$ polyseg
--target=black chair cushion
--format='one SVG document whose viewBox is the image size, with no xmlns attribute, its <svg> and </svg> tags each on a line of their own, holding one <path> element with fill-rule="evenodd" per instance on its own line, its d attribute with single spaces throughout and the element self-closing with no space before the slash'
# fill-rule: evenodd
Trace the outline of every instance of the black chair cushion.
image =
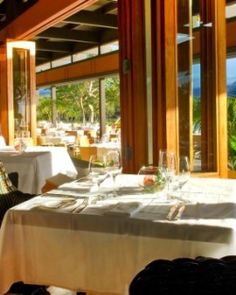
<svg viewBox="0 0 236 295">
<path fill-rule="evenodd" d="M 130 295 L 170 295 L 175 294 L 190 295 L 231 295 L 236 294 L 236 256 L 226 256 L 220 259 L 204 257 L 199 257 L 195 259 L 187 258 L 180 258 L 172 260 L 167 260 L 159 259 L 151 262 L 135 276 L 130 285 L 129 292 Z"/>
<path fill-rule="evenodd" d="M 5 214 L 7 210 L 14 206 L 26 201 L 35 196 L 36 195 L 20 192 L 22 191 L 15 190 L 17 191 L 8 192 L 10 193 L 0 195 L 0 227 Z"/>
<path fill-rule="evenodd" d="M 6 295 L 9 294 L 29 295 L 50 295 L 46 288 L 47 288 L 46 286 L 27 284 L 22 283 L 24 282 L 17 282 L 15 283 L 14 283 L 6 294 Z"/>
<path fill-rule="evenodd" d="M 17 172 L 10 172 L 12 173 L 8 173 L 8 176 L 11 182 L 15 187 L 16 188 L 18 188 L 18 180 L 19 176 Z"/>
</svg>

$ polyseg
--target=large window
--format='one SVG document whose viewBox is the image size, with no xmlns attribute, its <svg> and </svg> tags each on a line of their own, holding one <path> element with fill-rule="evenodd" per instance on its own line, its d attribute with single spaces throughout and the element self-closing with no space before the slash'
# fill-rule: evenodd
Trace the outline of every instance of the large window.
<svg viewBox="0 0 236 295">
<path fill-rule="evenodd" d="M 227 61 L 227 81 L 228 113 L 228 168 L 235 171 L 236 169 L 236 69 L 236 57 L 232 57 L 234 58 L 228 58 Z"/>
<path fill-rule="evenodd" d="M 228 109 L 227 115 L 228 119 L 228 169 L 232 171 L 236 171 L 236 37 L 235 33 L 236 25 L 236 5 L 235 1 L 227 1 L 229 2 L 226 7 L 227 40 L 227 58 L 226 62 L 227 74 L 227 87 Z"/>
<path fill-rule="evenodd" d="M 53 86 L 52 89 L 48 88 L 42 88 L 38 90 L 37 119 L 38 123 L 38 127 L 48 126 L 51 127 L 66 126 L 66 128 L 73 129 L 92 127 L 99 130 L 103 123 L 104 127 L 104 133 L 112 127 L 119 128 L 120 126 L 120 106 L 119 83 L 119 76 L 111 76 L 100 79 L 97 78 L 68 83 L 61 85 Z M 104 83 L 99 83 L 101 79 Z"/>
<path fill-rule="evenodd" d="M 179 152 L 180 156 L 184 155 L 189 157 L 191 163 L 192 171 L 197 172 L 212 172 L 217 171 L 217 137 L 216 108 L 216 69 L 214 29 L 215 25 L 211 9 L 211 1 L 204 2 L 199 0 L 189 1 L 178 1 L 178 33 L 177 38 L 178 48 L 178 88 L 179 132 Z"/>
</svg>

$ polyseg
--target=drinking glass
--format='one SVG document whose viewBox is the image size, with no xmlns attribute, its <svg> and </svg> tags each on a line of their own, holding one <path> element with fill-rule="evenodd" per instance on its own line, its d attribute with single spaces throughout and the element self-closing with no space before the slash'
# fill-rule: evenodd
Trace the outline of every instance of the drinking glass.
<svg viewBox="0 0 236 295">
<path fill-rule="evenodd" d="M 150 192 L 157 192 L 163 190 L 163 189 L 165 185 L 165 179 L 161 173 L 159 167 L 151 165 L 146 165 L 148 166 L 142 166 L 139 170 L 138 175 L 142 175 L 144 177 L 140 177 L 139 182 L 141 187 L 144 188 L 145 191 Z"/>
<path fill-rule="evenodd" d="M 160 150 L 159 153 L 159 167 L 162 174 L 166 181 L 167 188 L 168 192 L 170 189 L 170 185 L 174 180 L 176 173 L 176 157 L 174 152 L 169 152 L 165 150 Z"/>
<path fill-rule="evenodd" d="M 144 166 L 146 165 L 142 166 L 139 170 L 138 174 L 141 175 L 156 175 L 158 170 L 158 167 L 151 165 Z"/>
<path fill-rule="evenodd" d="M 90 157 L 89 164 L 89 177 L 91 177 L 92 182 L 94 185 L 92 189 L 93 190 L 99 190 L 100 185 L 105 179 L 107 174 L 106 167 L 106 158 L 105 156 L 99 157 L 97 155 L 93 155 Z"/>
<path fill-rule="evenodd" d="M 187 156 L 180 156 L 179 161 L 179 169 L 178 180 L 178 184 L 179 188 L 183 188 L 181 187 L 189 180 L 190 176 L 190 169 L 189 160 Z"/>
<path fill-rule="evenodd" d="M 113 191 L 115 194 L 116 190 L 115 188 L 116 184 L 116 178 L 122 171 L 121 160 L 119 151 L 115 150 L 116 151 L 111 151 L 107 153 L 106 158 L 106 171 L 108 172 L 112 179 Z"/>
</svg>

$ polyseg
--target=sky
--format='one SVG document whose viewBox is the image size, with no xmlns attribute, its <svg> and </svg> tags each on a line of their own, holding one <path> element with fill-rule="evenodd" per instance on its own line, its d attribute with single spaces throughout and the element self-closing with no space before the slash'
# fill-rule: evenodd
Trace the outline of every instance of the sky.
<svg viewBox="0 0 236 295">
<path fill-rule="evenodd" d="M 229 58 L 231 59 L 227 59 L 227 79 L 228 83 L 226 84 L 231 84 L 231 83 L 236 81 L 236 58 Z"/>
<path fill-rule="evenodd" d="M 236 81 L 236 58 L 229 58 L 226 63 L 227 77 L 227 85 L 231 84 Z M 200 64 L 194 64 L 193 67 L 193 79 L 194 87 L 196 88 L 200 88 L 200 79 L 199 81 L 200 73 Z"/>
</svg>

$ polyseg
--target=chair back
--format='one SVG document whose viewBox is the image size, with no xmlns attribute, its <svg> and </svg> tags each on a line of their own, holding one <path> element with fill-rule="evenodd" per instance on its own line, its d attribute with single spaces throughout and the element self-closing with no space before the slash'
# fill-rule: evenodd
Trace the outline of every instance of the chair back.
<svg viewBox="0 0 236 295">
<path fill-rule="evenodd" d="M 81 159 L 85 161 L 89 161 L 91 156 L 93 155 L 97 155 L 97 147 L 91 146 L 80 146 L 80 153 Z"/>
<path fill-rule="evenodd" d="M 203 257 L 198 257 L 194 259 L 188 258 L 180 258 L 172 260 L 159 259 L 151 262 L 135 276 L 130 285 L 129 290 L 129 295 L 170 295 L 175 294 L 190 295 L 231 295 L 236 294 L 236 256 L 226 256 L 219 259 Z"/>
</svg>

